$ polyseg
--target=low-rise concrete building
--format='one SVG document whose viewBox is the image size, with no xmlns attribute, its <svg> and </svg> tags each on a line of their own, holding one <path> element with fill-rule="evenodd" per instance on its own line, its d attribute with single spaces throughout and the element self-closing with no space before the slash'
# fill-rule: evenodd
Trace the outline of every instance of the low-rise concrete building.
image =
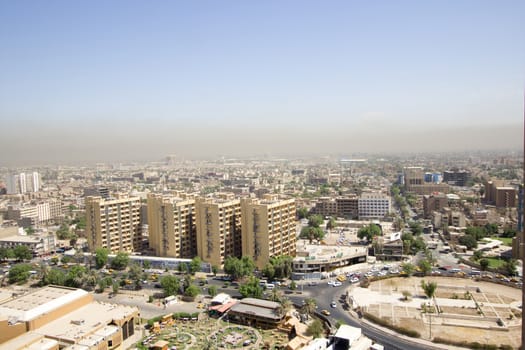
<svg viewBox="0 0 525 350">
<path fill-rule="evenodd" d="M 139 321 L 139 312 L 136 307 L 94 302 L 93 296 L 84 290 L 64 287 L 48 286 L 24 295 L 0 303 L 0 350 L 36 349 L 65 350 L 79 349 L 94 350 L 103 350 L 120 348 L 123 342 L 135 333 L 135 326 Z"/>
</svg>

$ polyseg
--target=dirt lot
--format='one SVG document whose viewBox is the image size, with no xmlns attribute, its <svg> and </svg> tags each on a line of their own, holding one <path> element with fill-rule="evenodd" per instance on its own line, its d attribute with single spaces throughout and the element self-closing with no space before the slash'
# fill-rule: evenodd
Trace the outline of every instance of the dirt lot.
<svg viewBox="0 0 525 350">
<path fill-rule="evenodd" d="M 417 330 L 425 340 L 436 337 L 501 345 L 506 344 L 518 348 L 521 344 L 521 290 L 514 288 L 487 282 L 463 278 L 429 277 L 423 278 L 416 277 L 408 278 L 394 278 L 372 282 L 369 288 L 354 287 L 350 292 L 357 305 L 366 311 L 384 319 L 407 328 Z M 424 294 L 421 284 L 422 279 L 426 281 L 435 281 L 438 285 L 434 299 L 428 299 Z M 434 309 L 437 307 L 441 313 L 425 313 L 422 309 Z M 402 291 L 410 292 L 410 296 L 407 301 L 403 296 Z"/>
</svg>

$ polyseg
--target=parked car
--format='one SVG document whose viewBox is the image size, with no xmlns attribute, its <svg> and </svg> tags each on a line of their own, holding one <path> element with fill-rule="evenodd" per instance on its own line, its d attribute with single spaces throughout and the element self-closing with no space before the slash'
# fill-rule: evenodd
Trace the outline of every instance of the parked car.
<svg viewBox="0 0 525 350">
<path fill-rule="evenodd" d="M 337 287 L 342 286 L 342 283 L 338 281 L 334 281 L 332 285 L 333 287 Z"/>
<path fill-rule="evenodd" d="M 331 313 L 327 310 L 325 309 L 321 311 L 322 314 L 326 316 L 329 316 L 330 314 Z"/>
</svg>

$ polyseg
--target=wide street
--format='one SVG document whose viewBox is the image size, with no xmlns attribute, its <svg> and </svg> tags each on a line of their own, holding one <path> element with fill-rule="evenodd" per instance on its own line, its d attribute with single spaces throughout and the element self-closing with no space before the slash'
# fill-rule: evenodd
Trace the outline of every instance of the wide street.
<svg viewBox="0 0 525 350">
<path fill-rule="evenodd" d="M 420 350 L 431 349 L 428 344 L 421 344 L 407 341 L 399 336 L 393 336 L 391 332 L 385 332 L 375 327 L 370 326 L 369 324 L 351 316 L 349 311 L 343 308 L 344 304 L 342 302 L 350 283 L 346 282 L 341 287 L 333 287 L 327 284 L 326 280 L 320 282 L 317 286 L 304 286 L 302 294 L 290 296 L 290 299 L 297 305 L 302 305 L 303 300 L 307 298 L 314 298 L 318 306 L 318 312 L 325 309 L 330 312 L 330 316 L 327 317 L 333 325 L 338 320 L 339 320 L 351 326 L 362 328 L 363 334 L 373 340 L 385 346 L 385 350 Z M 331 301 L 336 301 L 337 306 L 333 309 L 330 305 Z"/>
</svg>

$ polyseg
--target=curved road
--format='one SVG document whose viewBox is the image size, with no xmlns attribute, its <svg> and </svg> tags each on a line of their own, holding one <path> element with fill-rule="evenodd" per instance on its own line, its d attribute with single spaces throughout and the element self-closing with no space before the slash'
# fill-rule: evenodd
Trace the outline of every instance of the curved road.
<svg viewBox="0 0 525 350">
<path fill-rule="evenodd" d="M 328 317 L 332 323 L 338 320 L 344 321 L 348 325 L 361 328 L 364 335 L 376 342 L 383 344 L 386 350 L 426 350 L 434 348 L 441 349 L 437 347 L 431 347 L 427 344 L 422 344 L 408 341 L 400 337 L 394 336 L 390 333 L 385 332 L 377 328 L 373 327 L 350 316 L 348 311 L 345 311 L 341 302 L 341 296 L 345 294 L 348 286 L 348 282 L 339 287 L 328 286 L 326 281 L 321 281 L 318 286 L 312 287 L 304 285 L 304 294 L 300 295 L 290 295 L 290 300 L 296 304 L 301 305 L 303 300 L 309 298 L 314 298 L 318 306 L 318 311 L 326 309 L 332 314 Z M 330 303 L 334 300 L 337 304 L 337 308 L 331 308 Z"/>
</svg>

